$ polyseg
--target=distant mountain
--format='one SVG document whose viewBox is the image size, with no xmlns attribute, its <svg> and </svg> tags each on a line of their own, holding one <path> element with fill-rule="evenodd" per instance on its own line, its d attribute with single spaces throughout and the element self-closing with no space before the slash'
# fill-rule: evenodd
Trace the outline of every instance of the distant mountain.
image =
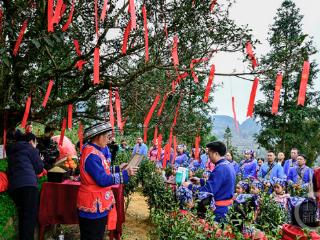
<svg viewBox="0 0 320 240">
<path fill-rule="evenodd" d="M 241 124 L 237 123 L 240 125 L 239 126 L 240 133 L 237 132 L 235 125 L 234 120 L 232 117 L 224 115 L 215 115 L 212 117 L 213 127 L 213 133 L 219 140 L 223 140 L 223 137 L 226 129 L 228 126 L 231 130 L 232 136 L 233 136 L 232 140 L 232 144 L 237 147 L 241 151 L 245 149 L 257 149 L 258 147 L 254 139 L 254 135 L 258 133 L 261 129 L 261 126 L 255 121 L 251 119 L 247 119 Z"/>
</svg>

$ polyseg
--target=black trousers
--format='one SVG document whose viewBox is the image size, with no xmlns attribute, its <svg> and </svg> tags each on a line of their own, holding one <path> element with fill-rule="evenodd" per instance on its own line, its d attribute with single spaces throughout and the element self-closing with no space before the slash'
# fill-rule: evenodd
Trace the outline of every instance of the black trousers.
<svg viewBox="0 0 320 240">
<path fill-rule="evenodd" d="M 80 230 L 81 240 L 103 240 L 107 222 L 107 215 L 106 217 L 95 219 L 91 219 L 83 218 L 79 217 L 79 224 Z"/>
<path fill-rule="evenodd" d="M 38 188 L 34 187 L 23 187 L 13 190 L 10 194 L 17 207 L 19 222 L 19 240 L 34 240 L 34 233 L 38 215 L 38 211 L 39 193 Z"/>
</svg>

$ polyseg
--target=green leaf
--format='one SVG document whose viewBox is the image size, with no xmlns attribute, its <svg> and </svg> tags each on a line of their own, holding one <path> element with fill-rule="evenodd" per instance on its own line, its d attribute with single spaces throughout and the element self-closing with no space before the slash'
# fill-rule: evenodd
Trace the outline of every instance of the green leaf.
<svg viewBox="0 0 320 240">
<path fill-rule="evenodd" d="M 44 40 L 47 44 L 48 45 L 51 47 L 55 46 L 54 45 L 54 43 L 48 38 L 44 38 Z"/>
<path fill-rule="evenodd" d="M 41 45 L 39 41 L 36 39 L 32 39 L 31 42 L 35 45 L 37 49 L 39 49 Z"/>
</svg>

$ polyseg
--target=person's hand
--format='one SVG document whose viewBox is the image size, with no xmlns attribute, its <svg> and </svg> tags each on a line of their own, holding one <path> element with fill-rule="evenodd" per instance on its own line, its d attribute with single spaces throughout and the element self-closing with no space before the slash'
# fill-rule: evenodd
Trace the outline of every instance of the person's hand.
<svg viewBox="0 0 320 240">
<path fill-rule="evenodd" d="M 121 163 L 119 167 L 120 167 L 121 170 L 124 170 L 125 168 L 128 164 L 129 163 Z"/>
<path fill-rule="evenodd" d="M 300 189 L 302 187 L 298 184 L 294 184 L 293 187 L 296 189 Z"/>
<path fill-rule="evenodd" d="M 184 187 L 188 188 L 188 187 L 190 183 L 188 182 L 183 182 L 182 185 Z"/>
<path fill-rule="evenodd" d="M 136 174 L 138 170 L 138 167 L 129 167 L 127 171 L 128 171 L 128 175 L 131 176 L 137 175 Z"/>
<path fill-rule="evenodd" d="M 200 178 L 196 177 L 192 177 L 191 179 L 190 177 L 190 181 L 195 184 L 200 184 Z"/>
</svg>

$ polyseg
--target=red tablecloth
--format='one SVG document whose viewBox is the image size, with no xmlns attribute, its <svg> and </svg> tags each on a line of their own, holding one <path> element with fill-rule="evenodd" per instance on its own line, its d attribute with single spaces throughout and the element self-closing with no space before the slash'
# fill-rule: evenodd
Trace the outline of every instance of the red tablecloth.
<svg viewBox="0 0 320 240">
<path fill-rule="evenodd" d="M 79 182 L 67 181 L 61 183 L 56 183 L 48 182 L 43 184 L 40 199 L 39 219 L 40 227 L 40 240 L 43 240 L 44 238 L 45 227 L 50 225 L 59 224 L 78 224 L 78 215 L 76 206 L 77 196 L 80 184 Z M 123 185 L 113 185 L 112 188 L 115 198 L 116 202 L 117 218 L 117 226 L 116 230 L 110 232 L 110 239 L 121 239 L 122 231 L 122 225 L 125 221 L 124 204 L 124 192 Z"/>
</svg>

